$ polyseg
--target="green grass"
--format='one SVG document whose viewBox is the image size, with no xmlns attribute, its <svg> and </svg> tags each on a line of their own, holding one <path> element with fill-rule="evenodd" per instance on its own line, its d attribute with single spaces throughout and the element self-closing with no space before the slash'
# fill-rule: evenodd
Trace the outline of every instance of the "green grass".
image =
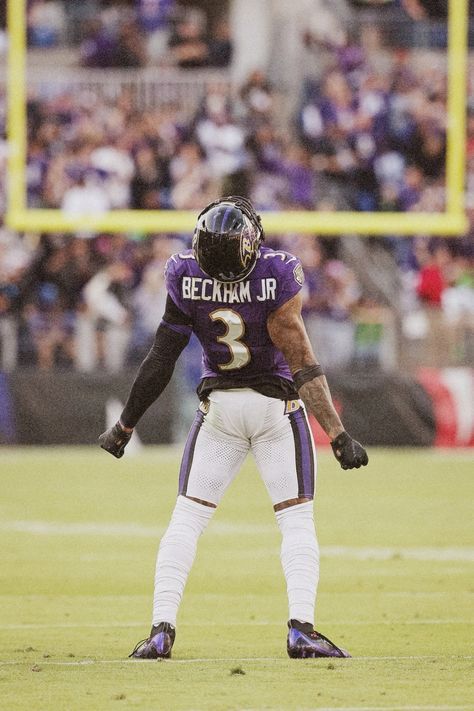
<svg viewBox="0 0 474 711">
<path fill-rule="evenodd" d="M 474 708 L 472 628 L 473 568 L 472 508 L 472 456 L 421 451 L 373 451 L 368 469 L 343 473 L 328 453 L 320 454 L 316 516 L 322 555 L 317 611 L 317 628 L 355 655 L 349 660 L 288 660 L 285 648 L 287 611 L 284 581 L 279 562 L 279 537 L 270 504 L 252 462 L 248 461 L 203 536 L 181 609 L 172 662 L 137 662 L 126 656 L 149 629 L 154 564 L 159 533 L 166 525 L 175 499 L 179 450 L 159 447 L 118 462 L 97 449 L 2 449 L 0 460 L 0 709 L 17 710 L 199 709 L 210 710 L 235 709 L 400 708 L 447 709 Z"/>
</svg>

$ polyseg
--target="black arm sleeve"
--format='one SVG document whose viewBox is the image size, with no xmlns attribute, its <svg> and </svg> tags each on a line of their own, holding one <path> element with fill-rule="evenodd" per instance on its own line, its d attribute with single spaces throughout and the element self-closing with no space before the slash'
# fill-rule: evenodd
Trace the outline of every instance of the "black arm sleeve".
<svg viewBox="0 0 474 711">
<path fill-rule="evenodd" d="M 125 427 L 133 428 L 148 408 L 161 394 L 171 378 L 177 359 L 189 341 L 191 330 L 188 318 L 179 311 L 172 300 L 168 297 L 164 319 L 158 328 L 153 345 L 140 367 L 132 387 L 120 420 Z M 179 330 L 175 330 L 172 326 L 179 326 Z"/>
</svg>

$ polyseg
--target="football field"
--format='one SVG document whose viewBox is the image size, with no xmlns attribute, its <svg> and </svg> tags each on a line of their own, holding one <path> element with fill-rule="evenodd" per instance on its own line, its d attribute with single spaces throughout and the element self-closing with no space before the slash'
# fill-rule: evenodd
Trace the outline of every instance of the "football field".
<svg viewBox="0 0 474 711">
<path fill-rule="evenodd" d="M 137 641 L 148 635 L 156 548 L 175 501 L 179 448 L 149 448 L 139 455 L 117 461 L 98 449 L 5 449 L 0 452 L 0 708 L 10 711 L 141 709 L 183 710 L 260 709 L 446 710 L 474 709 L 474 659 L 473 642 L 474 554 L 472 496 L 474 473 L 472 453 L 371 450 L 368 469 L 344 473 L 328 451 L 319 455 L 318 490 L 315 511 L 321 551 L 321 575 L 317 607 L 317 628 L 352 653 L 353 659 L 289 660 L 285 649 L 287 609 L 284 581 L 279 559 L 279 535 L 268 499 L 252 461 L 248 460 L 201 540 L 180 613 L 172 661 L 143 662 L 126 658 Z"/>
</svg>

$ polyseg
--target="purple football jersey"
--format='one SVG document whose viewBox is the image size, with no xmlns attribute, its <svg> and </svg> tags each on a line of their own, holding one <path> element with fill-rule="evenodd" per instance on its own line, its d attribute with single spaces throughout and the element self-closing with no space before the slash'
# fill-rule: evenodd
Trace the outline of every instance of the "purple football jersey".
<svg viewBox="0 0 474 711">
<path fill-rule="evenodd" d="M 261 247 L 255 267 L 244 281 L 233 283 L 223 283 L 208 277 L 200 268 L 190 250 L 174 255 L 168 260 L 165 271 L 167 290 L 176 306 L 189 317 L 192 327 L 203 347 L 203 378 L 222 376 L 235 380 L 237 388 L 245 380 L 268 374 L 292 381 L 291 373 L 282 353 L 273 345 L 266 327 L 268 315 L 298 293 L 304 281 L 302 266 L 296 257 L 286 252 Z"/>
</svg>

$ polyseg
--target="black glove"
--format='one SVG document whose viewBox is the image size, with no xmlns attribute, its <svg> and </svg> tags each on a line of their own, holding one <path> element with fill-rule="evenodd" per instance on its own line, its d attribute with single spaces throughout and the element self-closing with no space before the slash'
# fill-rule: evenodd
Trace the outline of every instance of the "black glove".
<svg viewBox="0 0 474 711">
<path fill-rule="evenodd" d="M 132 432 L 125 432 L 119 422 L 118 421 L 115 425 L 99 436 L 98 440 L 102 449 L 110 453 L 117 458 L 121 458 L 123 456 L 125 447 L 129 441 L 132 435 Z"/>
<path fill-rule="evenodd" d="M 344 431 L 334 439 L 331 444 L 335 457 L 340 463 L 342 469 L 346 469 L 359 468 L 368 464 L 368 457 L 367 453 L 360 443 L 350 437 L 350 435 Z"/>
</svg>

